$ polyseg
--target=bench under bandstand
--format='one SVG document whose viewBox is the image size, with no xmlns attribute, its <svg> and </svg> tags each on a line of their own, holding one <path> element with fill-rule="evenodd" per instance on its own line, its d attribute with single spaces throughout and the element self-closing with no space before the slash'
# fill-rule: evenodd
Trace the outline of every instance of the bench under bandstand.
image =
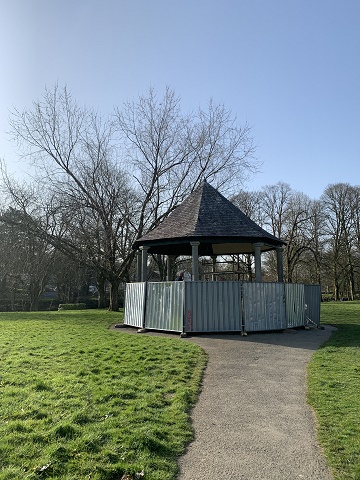
<svg viewBox="0 0 360 480">
<path fill-rule="evenodd" d="M 289 284 L 283 282 L 283 266 L 282 255 L 285 242 L 265 231 L 204 180 L 160 225 L 133 243 L 138 253 L 138 282 L 126 284 L 124 324 L 142 329 L 166 330 L 186 334 L 192 332 L 246 332 L 277 330 L 295 327 L 320 324 L 320 306 L 321 290 L 319 285 Z M 255 271 L 254 282 L 244 281 L 214 281 L 200 281 L 199 276 L 199 257 L 210 257 L 215 267 L 217 257 L 238 254 L 254 254 Z M 167 282 L 147 282 L 148 254 L 159 254 L 167 256 Z M 180 256 L 191 256 L 192 272 L 191 281 L 177 282 L 172 280 L 172 260 Z M 271 250 L 276 250 L 277 268 L 277 282 L 262 282 L 261 254 Z"/>
</svg>

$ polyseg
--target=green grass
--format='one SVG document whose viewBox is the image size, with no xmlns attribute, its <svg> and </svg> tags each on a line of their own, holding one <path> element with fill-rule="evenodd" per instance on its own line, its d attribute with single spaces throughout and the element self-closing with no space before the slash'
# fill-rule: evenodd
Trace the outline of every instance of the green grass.
<svg viewBox="0 0 360 480">
<path fill-rule="evenodd" d="M 193 436 L 189 418 L 189 409 L 195 402 L 203 369 L 206 361 L 204 353 L 198 346 L 177 339 L 124 333 L 118 330 L 110 330 L 108 326 L 119 321 L 119 314 L 102 311 L 89 310 L 69 312 L 0 313 L 0 479 L 120 480 L 126 474 L 131 478 L 150 480 L 174 479 L 177 471 L 177 459 Z M 144 476 L 135 475 L 144 471 Z"/>
<path fill-rule="evenodd" d="M 337 327 L 337 331 L 333 333 L 329 341 L 314 354 L 308 367 L 308 400 L 317 414 L 319 439 L 332 470 L 336 480 L 360 480 L 360 317 L 360 301 L 356 302 L 332 302 L 322 304 L 321 317 L 322 324 L 331 324 Z"/>
</svg>

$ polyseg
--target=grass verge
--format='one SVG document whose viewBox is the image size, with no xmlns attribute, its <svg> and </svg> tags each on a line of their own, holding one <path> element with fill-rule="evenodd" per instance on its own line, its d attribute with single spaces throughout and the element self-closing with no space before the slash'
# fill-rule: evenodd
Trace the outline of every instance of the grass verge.
<svg viewBox="0 0 360 480">
<path fill-rule="evenodd" d="M 134 335 L 108 329 L 109 324 L 119 322 L 119 314 L 102 311 L 77 311 L 18 313 L 0 313 L 0 479 L 119 480 L 123 477 L 150 480 L 173 480 L 177 471 L 176 460 L 193 436 L 188 413 L 197 396 L 201 377 L 206 361 L 205 354 L 198 346 L 174 338 Z"/>
<path fill-rule="evenodd" d="M 318 436 L 336 480 L 360 480 L 360 317 L 360 301 L 354 302 L 331 302 L 322 304 L 321 316 L 323 324 L 331 324 L 337 327 L 328 342 L 314 354 L 308 367 L 308 401 L 315 411 L 318 419 Z"/>
</svg>

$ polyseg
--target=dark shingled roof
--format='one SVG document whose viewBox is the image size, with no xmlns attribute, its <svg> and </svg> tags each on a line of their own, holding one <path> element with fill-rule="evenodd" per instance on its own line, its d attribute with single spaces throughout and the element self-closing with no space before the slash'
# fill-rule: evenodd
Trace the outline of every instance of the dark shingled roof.
<svg viewBox="0 0 360 480">
<path fill-rule="evenodd" d="M 173 255 L 191 255 L 191 241 L 199 241 L 199 255 L 213 255 L 237 253 L 247 253 L 254 252 L 253 243 L 263 243 L 261 249 L 264 251 L 273 249 L 286 243 L 267 232 L 255 223 L 207 182 L 203 181 L 199 187 L 156 228 L 135 242 L 134 246 L 137 250 L 141 246 L 149 246 L 149 253 L 157 253 Z"/>
</svg>

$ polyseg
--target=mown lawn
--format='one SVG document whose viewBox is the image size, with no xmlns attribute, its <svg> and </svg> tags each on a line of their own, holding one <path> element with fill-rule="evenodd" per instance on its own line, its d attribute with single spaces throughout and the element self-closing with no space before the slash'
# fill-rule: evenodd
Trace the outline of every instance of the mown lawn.
<svg viewBox="0 0 360 480">
<path fill-rule="evenodd" d="M 176 460 L 193 436 L 189 418 L 189 409 L 196 399 L 206 359 L 202 350 L 193 344 L 177 339 L 125 333 L 108 329 L 109 324 L 119 322 L 121 315 L 102 311 L 45 312 L 0 314 L 0 479 L 116 480 L 138 478 L 146 480 L 173 480 L 177 471 Z"/>
<path fill-rule="evenodd" d="M 322 304 L 321 311 L 321 323 L 335 325 L 338 330 L 334 332 L 329 341 L 314 354 L 308 368 L 308 400 L 315 410 L 317 415 L 319 426 L 319 438 L 336 480 L 360 480 L 360 302 L 331 302 Z"/>
</svg>

